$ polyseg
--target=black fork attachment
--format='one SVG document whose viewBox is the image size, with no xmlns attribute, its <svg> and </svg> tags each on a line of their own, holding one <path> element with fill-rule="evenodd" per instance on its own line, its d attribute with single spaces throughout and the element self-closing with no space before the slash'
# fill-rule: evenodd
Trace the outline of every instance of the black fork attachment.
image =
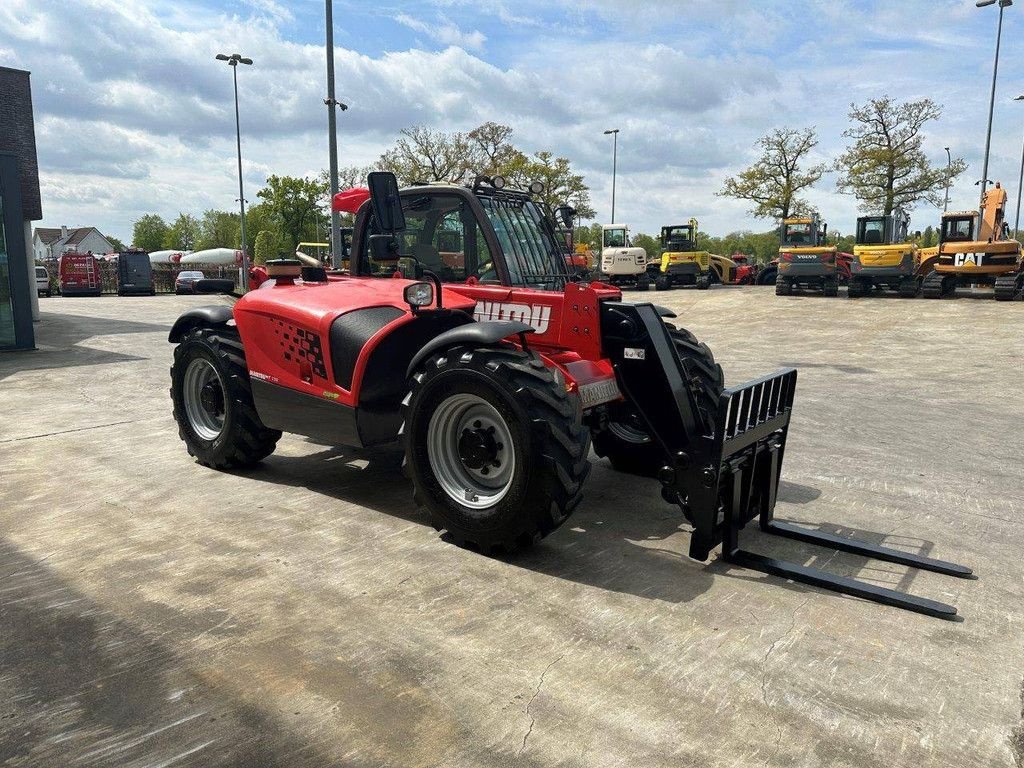
<svg viewBox="0 0 1024 768">
<path fill-rule="evenodd" d="M 756 518 L 763 532 L 868 557 L 963 578 L 972 577 L 972 569 L 945 561 L 912 554 L 858 540 L 818 532 L 773 519 L 797 376 L 796 369 L 785 369 L 721 392 L 715 413 L 704 412 L 694 391 L 699 385 L 688 362 L 680 360 L 658 311 L 650 304 L 607 303 L 602 305 L 602 341 L 606 353 L 615 364 L 619 385 L 648 427 L 648 433 L 664 448 L 665 464 L 658 473 L 665 499 L 679 504 L 693 528 L 689 556 L 706 561 L 713 549 L 721 544 L 723 560 L 790 580 L 949 620 L 956 616 L 956 607 L 745 550 L 739 546 L 739 534 L 745 525 Z"/>
</svg>

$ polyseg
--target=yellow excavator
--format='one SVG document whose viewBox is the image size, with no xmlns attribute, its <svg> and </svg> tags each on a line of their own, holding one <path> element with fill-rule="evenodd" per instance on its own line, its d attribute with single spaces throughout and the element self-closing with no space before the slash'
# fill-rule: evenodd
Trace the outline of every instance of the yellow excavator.
<svg viewBox="0 0 1024 768">
<path fill-rule="evenodd" d="M 827 224 L 820 224 L 817 214 L 809 216 L 787 218 L 783 220 L 780 233 L 779 261 L 776 282 L 776 295 L 790 295 L 793 289 L 802 287 L 822 290 L 823 296 L 838 296 L 837 247 L 826 245 Z"/>
<path fill-rule="evenodd" d="M 934 271 L 926 276 L 923 283 L 922 294 L 925 298 L 941 298 L 954 297 L 957 285 L 993 285 L 995 299 L 1003 301 L 1024 297 L 1024 270 L 1021 244 L 1010 237 L 1005 218 L 1006 192 L 997 181 L 995 186 L 985 193 L 981 211 L 944 212 L 939 235 L 939 251 Z"/>
<path fill-rule="evenodd" d="M 900 297 L 913 299 L 918 293 L 924 276 L 933 269 L 937 249 L 923 249 L 918 246 L 919 231 L 911 235 L 909 231 L 910 218 L 903 210 L 897 210 L 889 215 L 862 216 L 857 219 L 853 260 L 851 264 L 851 275 L 848 286 L 848 298 L 856 298 L 868 295 L 876 288 L 897 291 Z"/>
<path fill-rule="evenodd" d="M 687 224 L 662 227 L 660 239 L 662 252 L 659 260 L 652 260 L 648 265 L 648 273 L 657 290 L 662 291 L 677 286 L 694 286 L 699 289 L 706 289 L 710 287 L 711 281 L 710 262 L 711 256 L 707 251 L 698 250 L 696 242 L 698 229 L 698 221 L 692 217 Z"/>
</svg>

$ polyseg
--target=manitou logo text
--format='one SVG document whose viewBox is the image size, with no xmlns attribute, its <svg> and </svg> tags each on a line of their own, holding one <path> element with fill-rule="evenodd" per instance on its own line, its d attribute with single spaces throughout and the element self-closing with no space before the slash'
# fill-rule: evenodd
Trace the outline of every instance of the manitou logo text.
<svg viewBox="0 0 1024 768">
<path fill-rule="evenodd" d="M 544 334 L 548 329 L 551 311 L 551 307 L 544 305 L 530 305 L 515 303 L 489 302 L 481 300 L 477 302 L 474 312 L 474 318 L 479 321 L 490 320 L 507 320 L 525 323 L 534 328 L 537 334 Z"/>
</svg>

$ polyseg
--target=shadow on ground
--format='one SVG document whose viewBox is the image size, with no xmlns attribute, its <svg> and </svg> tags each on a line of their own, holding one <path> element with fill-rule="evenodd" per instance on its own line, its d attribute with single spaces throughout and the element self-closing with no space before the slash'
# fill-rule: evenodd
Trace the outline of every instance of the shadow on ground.
<svg viewBox="0 0 1024 768">
<path fill-rule="evenodd" d="M 0 539 L 0 581 L 4 586 L 0 603 L 0 661 L 0 764 L 14 768 L 49 765 L 166 765 L 175 764 L 274 768 L 338 765 L 312 745 L 301 742 L 279 717 L 245 700 L 241 693 L 195 673 L 163 643 L 79 594 L 44 564 L 25 555 L 7 540 Z"/>
<path fill-rule="evenodd" d="M 689 602 L 709 589 L 715 576 L 762 580 L 765 576 L 733 566 L 718 558 L 704 564 L 687 558 L 690 528 L 678 510 L 661 502 L 655 483 L 614 472 L 598 460 L 590 479 L 584 503 L 560 529 L 528 551 L 500 559 L 513 566 L 609 591 L 675 603 Z M 396 457 L 368 461 L 342 449 L 328 449 L 303 457 L 271 456 L 260 466 L 237 474 L 272 483 L 298 487 L 431 528 L 430 518 L 413 504 L 411 483 L 401 474 Z M 918 570 L 760 533 L 754 522 L 743 533 L 744 544 L 755 551 L 901 591 L 909 590 Z M 861 540 L 927 556 L 935 546 L 926 539 L 892 536 L 829 522 L 789 520 L 813 530 Z M 778 500 L 792 504 L 809 504 L 820 496 L 818 488 L 782 481 Z M 772 582 L 800 592 L 822 590 L 773 578 Z"/>
<path fill-rule="evenodd" d="M 42 370 L 144 360 L 146 357 L 79 346 L 82 341 L 99 336 L 158 332 L 167 333 L 170 326 L 126 320 L 44 312 L 35 332 L 38 349 L 0 354 L 0 380 L 19 372 L 30 370 Z"/>
</svg>

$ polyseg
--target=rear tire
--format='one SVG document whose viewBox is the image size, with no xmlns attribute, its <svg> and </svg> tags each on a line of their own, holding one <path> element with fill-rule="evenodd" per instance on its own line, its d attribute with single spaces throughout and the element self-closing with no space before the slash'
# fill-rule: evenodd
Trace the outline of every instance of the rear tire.
<svg viewBox="0 0 1024 768">
<path fill-rule="evenodd" d="M 664 463 L 663 451 L 651 438 L 642 419 L 627 403 L 618 403 L 610 406 L 608 427 L 593 434 L 594 451 L 598 456 L 608 458 L 614 469 L 625 473 L 644 476 L 654 476 Z M 707 345 L 700 342 L 689 330 L 676 328 L 666 323 L 678 356 L 698 385 L 698 407 L 707 432 L 713 429 L 718 407 L 719 397 L 724 387 L 724 374 Z"/>
<path fill-rule="evenodd" d="M 273 452 L 282 432 L 264 427 L 254 406 L 243 347 L 236 330 L 225 328 L 199 328 L 190 332 L 174 351 L 174 362 L 170 370 L 173 415 L 179 426 L 179 435 L 185 443 L 189 454 L 201 464 L 218 469 L 229 469 L 250 466 L 262 460 Z"/>
<path fill-rule="evenodd" d="M 763 285 L 767 286 L 776 284 L 778 275 L 778 272 L 776 267 L 767 266 L 758 273 L 756 280 L 756 285 Z"/>
<path fill-rule="evenodd" d="M 559 527 L 582 500 L 582 488 L 589 471 L 590 433 L 583 426 L 580 400 L 569 396 L 537 354 L 509 346 L 489 348 L 456 347 L 432 356 L 412 378 L 410 395 L 405 399 L 403 433 L 408 471 L 414 486 L 414 500 L 425 509 L 437 529 L 446 531 L 455 543 L 489 553 L 496 551 L 513 552 L 534 543 Z"/>
</svg>

